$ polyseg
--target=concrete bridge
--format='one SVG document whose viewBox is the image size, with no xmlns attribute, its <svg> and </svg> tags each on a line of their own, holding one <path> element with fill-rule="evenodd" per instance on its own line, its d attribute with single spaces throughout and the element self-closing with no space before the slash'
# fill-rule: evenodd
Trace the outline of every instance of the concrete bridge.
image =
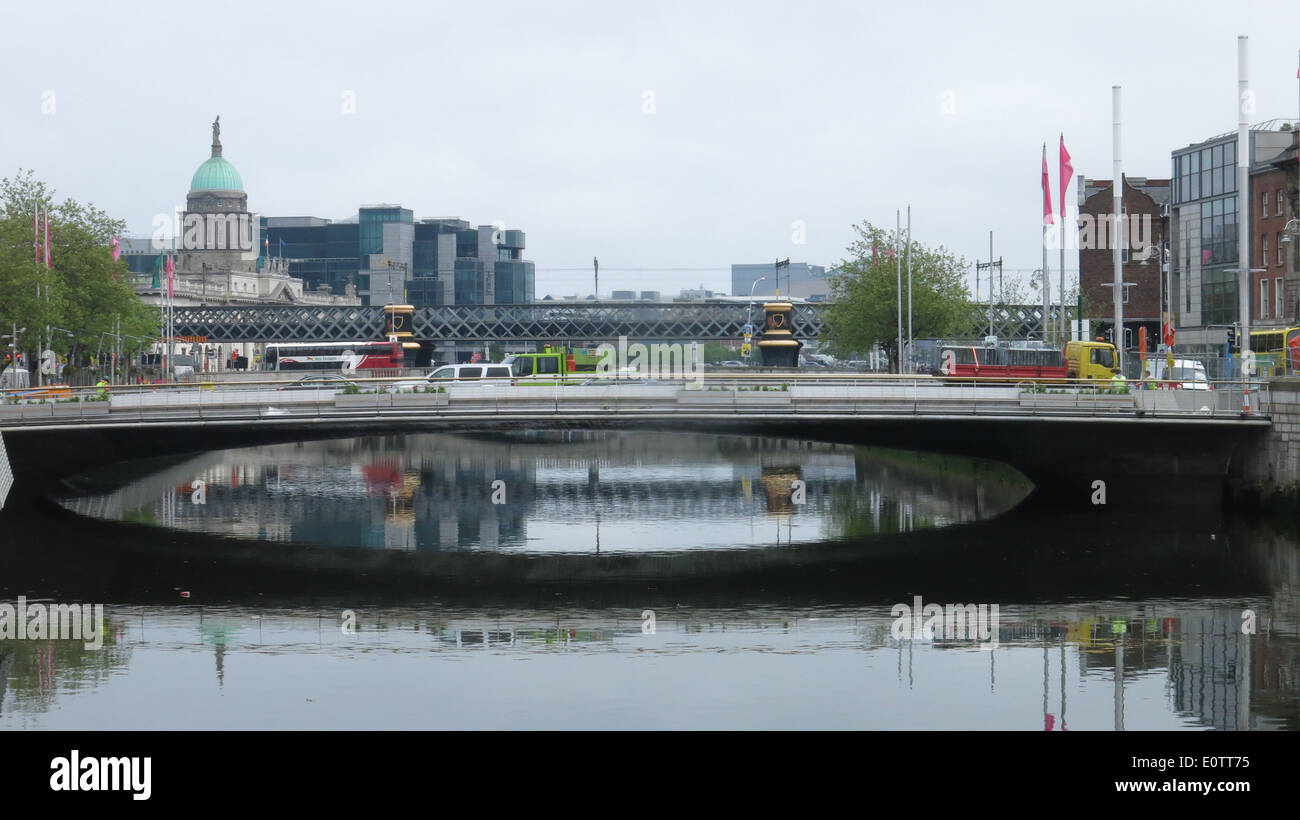
<svg viewBox="0 0 1300 820">
<path fill-rule="evenodd" d="M 347 395 L 330 390 L 278 390 L 275 385 L 183 387 L 118 391 L 107 401 L 0 405 L 0 499 L 10 510 L 43 495 L 65 478 L 92 467 L 130 460 L 286 441 L 434 431 L 465 432 L 564 429 L 603 430 L 664 430 L 801 439 L 947 453 L 996 460 L 1015 467 L 1036 484 L 1033 503 L 1079 507 L 1220 503 L 1243 455 L 1267 445 L 1271 426 L 1267 391 L 1253 385 L 1250 391 L 1251 413 L 1242 414 L 1243 392 L 1226 386 L 1214 391 L 1140 391 L 1124 396 L 1065 388 L 1050 393 L 1013 385 L 955 384 L 924 378 L 751 381 L 729 378 L 696 384 L 664 383 L 575 386 L 452 385 L 448 392 L 432 394 L 374 392 Z"/>
</svg>

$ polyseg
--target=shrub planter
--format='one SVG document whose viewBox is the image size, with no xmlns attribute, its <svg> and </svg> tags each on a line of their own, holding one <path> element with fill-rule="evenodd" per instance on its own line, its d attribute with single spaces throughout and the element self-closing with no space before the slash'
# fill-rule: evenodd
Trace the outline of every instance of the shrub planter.
<svg viewBox="0 0 1300 820">
<path fill-rule="evenodd" d="M 449 403 L 449 393 L 398 393 L 391 395 L 391 406 L 395 408 L 413 409 L 431 407 L 446 407 Z"/>
<path fill-rule="evenodd" d="M 358 410 L 391 408 L 392 404 L 392 396 L 388 394 L 366 394 L 340 394 L 335 396 L 334 403 L 338 409 Z"/>
</svg>

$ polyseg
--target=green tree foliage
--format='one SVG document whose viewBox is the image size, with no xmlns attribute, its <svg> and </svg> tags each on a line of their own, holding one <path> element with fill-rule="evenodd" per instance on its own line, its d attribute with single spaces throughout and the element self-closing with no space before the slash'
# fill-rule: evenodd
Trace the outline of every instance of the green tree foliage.
<svg viewBox="0 0 1300 820">
<path fill-rule="evenodd" d="M 74 335 L 54 333 L 50 346 L 58 353 L 74 359 L 98 350 L 102 333 L 113 332 L 115 319 L 120 316 L 122 333 L 148 338 L 158 337 L 159 315 L 143 303 L 131 286 L 125 261 L 113 262 L 109 243 L 112 236 L 122 234 L 125 224 L 93 206 L 68 199 L 55 203 L 54 193 L 30 171 L 20 171 L 16 177 L 0 179 L 0 295 L 0 326 L 7 335 L 14 326 L 28 329 L 19 337 L 19 347 L 34 362 L 40 335 L 47 325 L 64 328 Z M 33 216 L 38 204 L 42 215 L 39 237 L 44 245 L 44 213 L 49 215 L 51 269 L 38 260 L 34 243 Z M 127 338 L 122 349 L 127 350 L 140 346 Z M 104 350 L 111 344 L 105 339 Z"/>
<path fill-rule="evenodd" d="M 740 357 L 736 351 L 717 342 L 709 341 L 702 344 L 704 361 L 707 364 L 716 364 L 725 361 L 736 360 Z"/>
<path fill-rule="evenodd" d="M 898 258 L 903 259 L 903 326 L 907 329 L 907 256 L 893 257 L 887 251 L 895 247 L 905 250 L 907 241 L 898 242 L 894 232 L 864 222 L 853 227 L 858 237 L 847 250 L 848 255 L 830 278 L 833 303 L 825 314 L 825 335 L 833 352 L 840 357 L 866 352 L 878 345 L 887 352 L 894 372 L 898 370 L 897 328 L 898 322 Z M 911 250 L 913 338 L 940 338 L 968 331 L 971 312 L 965 278 L 971 266 L 966 260 L 955 256 L 942 246 L 932 248 L 913 241 Z"/>
</svg>

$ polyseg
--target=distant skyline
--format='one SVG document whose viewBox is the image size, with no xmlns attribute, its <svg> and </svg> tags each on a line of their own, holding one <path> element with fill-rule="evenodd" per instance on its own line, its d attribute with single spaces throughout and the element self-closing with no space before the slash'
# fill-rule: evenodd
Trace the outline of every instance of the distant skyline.
<svg viewBox="0 0 1300 820">
<path fill-rule="evenodd" d="M 419 218 L 449 216 L 526 231 L 538 296 L 591 292 L 591 259 L 599 256 L 601 290 L 730 290 L 730 265 L 784 258 L 831 268 L 843 258 L 860 220 L 892 228 L 896 211 L 911 205 L 915 239 L 975 260 L 987 259 L 989 230 L 1009 273 L 1040 266 L 1041 151 L 1047 141 L 1053 203 L 1057 202 L 1056 140 L 1063 131 L 1077 177 L 1111 177 L 1111 85 L 1124 88 L 1124 169 L 1129 176 L 1168 177 L 1172 150 L 1236 128 L 1236 35 L 1248 34 L 1255 122 L 1300 116 L 1300 5 L 1276 3 L 1096 3 L 1074 9 L 1029 2 L 911 7 L 859 2 L 789 4 L 652 2 L 630 8 L 600 3 L 319 3 L 298 7 L 240 2 L 207 7 L 145 1 L 124 6 L 52 2 L 6 9 L 10 41 L 0 61 L 6 80 L 0 90 L 0 177 L 29 168 L 62 196 L 95 203 L 145 236 L 155 215 L 183 205 L 190 176 L 208 154 L 212 119 L 220 113 L 224 155 L 241 174 L 252 211 L 271 216 L 352 217 L 363 203 L 401 203 Z"/>
</svg>

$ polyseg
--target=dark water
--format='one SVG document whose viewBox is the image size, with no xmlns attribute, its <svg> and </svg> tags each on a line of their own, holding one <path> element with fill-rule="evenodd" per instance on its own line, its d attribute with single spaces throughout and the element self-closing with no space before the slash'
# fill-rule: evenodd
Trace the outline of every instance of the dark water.
<svg viewBox="0 0 1300 820">
<path fill-rule="evenodd" d="M 121 467 L 77 479 L 59 503 L 0 517 L 0 604 L 25 598 L 105 604 L 102 649 L 74 640 L 0 640 L 0 728 L 214 728 L 623 727 L 1104 729 L 1294 729 L 1300 724 L 1300 556 L 1294 532 L 1205 509 L 1062 515 L 1019 505 L 1029 487 L 1000 465 L 930 455 L 694 435 L 568 435 L 479 438 L 427 435 L 252 448 Z M 983 632 L 927 635 L 894 607 L 930 603 L 984 606 Z"/>
</svg>

